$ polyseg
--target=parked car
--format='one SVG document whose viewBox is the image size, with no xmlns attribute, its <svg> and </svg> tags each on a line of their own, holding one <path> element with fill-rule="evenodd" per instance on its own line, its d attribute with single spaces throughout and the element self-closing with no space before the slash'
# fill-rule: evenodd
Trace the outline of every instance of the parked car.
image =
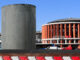
<svg viewBox="0 0 80 60">
<path fill-rule="evenodd" d="M 60 50 L 64 49 L 56 46 L 50 46 L 46 48 L 48 49 L 59 50 Z"/>
</svg>

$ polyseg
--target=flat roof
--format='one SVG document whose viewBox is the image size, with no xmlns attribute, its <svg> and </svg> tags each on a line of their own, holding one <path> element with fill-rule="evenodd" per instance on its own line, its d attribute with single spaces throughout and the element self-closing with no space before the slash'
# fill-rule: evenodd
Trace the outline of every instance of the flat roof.
<svg viewBox="0 0 80 60">
<path fill-rule="evenodd" d="M 80 22 L 80 18 L 68 18 L 64 19 L 58 19 L 47 23 L 55 23 L 58 22 L 56 23 L 61 22 Z"/>
</svg>

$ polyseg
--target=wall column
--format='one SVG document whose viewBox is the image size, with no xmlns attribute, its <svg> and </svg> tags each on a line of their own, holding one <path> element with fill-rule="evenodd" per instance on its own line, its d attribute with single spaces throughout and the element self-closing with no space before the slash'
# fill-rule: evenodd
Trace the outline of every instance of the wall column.
<svg viewBox="0 0 80 60">
<path fill-rule="evenodd" d="M 57 24 L 57 38 L 59 38 L 59 24 Z"/>
<path fill-rule="evenodd" d="M 80 28 L 80 24 L 78 24 L 78 38 L 80 38 Z M 79 46 L 78 44 L 78 49 L 80 49 L 80 39 L 78 40 Z"/>
<path fill-rule="evenodd" d="M 55 31 L 56 33 L 55 25 L 53 25 L 53 38 L 55 38 Z M 53 43 L 55 43 L 54 39 L 52 42 Z"/>
<path fill-rule="evenodd" d="M 75 35 L 75 24 L 73 24 L 73 38 L 77 37 Z"/>
<path fill-rule="evenodd" d="M 45 39 L 47 39 L 47 25 L 45 25 Z M 44 42 L 47 43 L 47 41 Z"/>
<path fill-rule="evenodd" d="M 46 39 L 46 26 L 44 26 L 44 39 Z M 43 42 L 46 43 L 46 40 Z"/>
<path fill-rule="evenodd" d="M 64 24 L 65 35 L 64 33 L 66 39 L 67 33 L 67 24 Z"/>
<path fill-rule="evenodd" d="M 51 30 L 51 35 L 50 35 L 52 39 L 52 24 L 50 30 L 51 28 L 50 32 Z"/>
<path fill-rule="evenodd" d="M 60 38 L 63 38 L 63 27 L 62 29 L 63 25 L 61 23 L 60 26 Z M 62 40 L 60 40 L 60 43 L 62 43 Z M 60 46 L 62 49 L 62 44 Z"/>
<path fill-rule="evenodd" d="M 56 30 L 55 29 L 55 25 L 53 25 L 53 36 L 55 39 L 55 34 Z"/>
<path fill-rule="evenodd" d="M 50 26 L 49 30 L 50 28 L 49 34 L 50 34 L 49 38 L 52 38 L 52 25 L 50 25 Z M 52 40 L 50 40 L 49 43 L 52 43 Z"/>
<path fill-rule="evenodd" d="M 48 38 L 50 38 L 50 28 L 48 24 Z M 47 42 L 50 43 L 49 39 Z"/>
<path fill-rule="evenodd" d="M 44 39 L 45 35 L 43 34 L 45 33 L 44 30 L 44 26 L 42 26 L 42 39 L 43 39 Z M 44 41 L 42 40 L 42 43 L 44 43 Z"/>
<path fill-rule="evenodd" d="M 69 24 L 69 38 L 71 38 L 71 24 Z M 71 43 L 71 39 L 70 41 L 69 39 L 69 43 Z M 71 48 L 71 44 L 69 45 Z"/>
<path fill-rule="evenodd" d="M 46 38 L 48 38 L 48 26 L 46 24 L 46 31 L 47 29 L 46 34 Z"/>
</svg>

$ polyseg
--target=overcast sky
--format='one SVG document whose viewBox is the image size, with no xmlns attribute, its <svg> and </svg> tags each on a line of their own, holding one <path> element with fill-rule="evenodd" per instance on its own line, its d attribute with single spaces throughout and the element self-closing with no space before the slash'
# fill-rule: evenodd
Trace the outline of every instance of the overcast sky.
<svg viewBox="0 0 80 60">
<path fill-rule="evenodd" d="M 71 18 L 69 17 L 76 18 L 80 18 L 80 0 L 0 0 L 0 33 L 1 31 L 1 7 L 6 5 L 13 4 L 24 4 L 22 3 L 27 4 L 32 4 L 36 6 L 36 29 L 37 31 L 41 31 L 41 27 L 42 25 L 54 20 L 58 19 Z"/>
</svg>

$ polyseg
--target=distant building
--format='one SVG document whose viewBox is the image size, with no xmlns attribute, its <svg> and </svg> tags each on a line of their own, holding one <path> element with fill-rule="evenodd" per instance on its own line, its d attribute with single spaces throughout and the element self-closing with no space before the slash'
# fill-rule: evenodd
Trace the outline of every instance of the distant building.
<svg viewBox="0 0 80 60">
<path fill-rule="evenodd" d="M 1 32 L 0 35 L 0 49 L 1 47 L 1 41 L 2 43 L 1 38 Z"/>
<path fill-rule="evenodd" d="M 37 31 L 36 34 L 36 43 L 41 43 L 42 33 L 41 31 Z"/>
</svg>

